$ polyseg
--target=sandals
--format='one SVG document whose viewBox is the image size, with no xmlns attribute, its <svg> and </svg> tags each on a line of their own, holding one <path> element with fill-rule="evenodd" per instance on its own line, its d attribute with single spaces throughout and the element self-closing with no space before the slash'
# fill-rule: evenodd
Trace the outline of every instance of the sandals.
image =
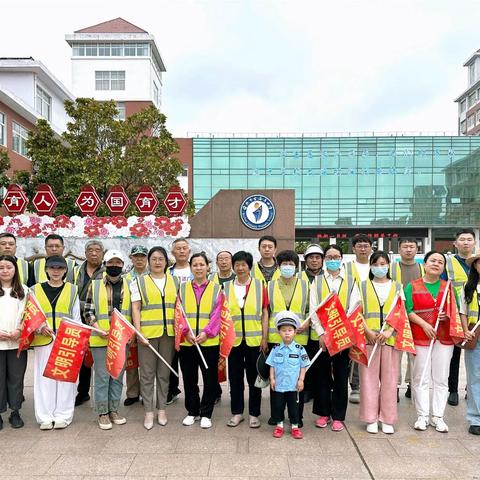
<svg viewBox="0 0 480 480">
<path fill-rule="evenodd" d="M 259 417 L 251 416 L 250 415 L 249 422 L 249 427 L 252 428 L 259 428 L 261 425 L 260 420 L 257 418 Z"/>
<path fill-rule="evenodd" d="M 237 427 L 240 423 L 244 421 L 244 417 L 241 415 L 238 414 L 233 416 L 232 417 L 227 423 L 227 426 L 232 427 Z"/>
</svg>

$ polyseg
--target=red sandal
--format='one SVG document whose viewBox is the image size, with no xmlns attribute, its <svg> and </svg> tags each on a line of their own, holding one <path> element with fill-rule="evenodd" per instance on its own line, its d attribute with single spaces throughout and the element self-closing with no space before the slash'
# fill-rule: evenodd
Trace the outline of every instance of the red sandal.
<svg viewBox="0 0 480 480">
<path fill-rule="evenodd" d="M 281 438 L 283 436 L 284 432 L 284 431 L 283 427 L 281 427 L 277 426 L 274 430 L 273 435 L 276 438 Z"/>
<path fill-rule="evenodd" d="M 295 439 L 303 439 L 303 435 L 300 429 L 298 428 L 293 428 L 291 431 L 291 436 Z"/>
</svg>

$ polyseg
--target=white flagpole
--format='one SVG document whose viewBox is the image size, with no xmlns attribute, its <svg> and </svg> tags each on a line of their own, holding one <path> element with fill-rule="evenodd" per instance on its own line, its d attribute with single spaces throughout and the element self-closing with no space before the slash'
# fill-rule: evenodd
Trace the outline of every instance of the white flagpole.
<svg viewBox="0 0 480 480">
<path fill-rule="evenodd" d="M 474 326 L 470 332 L 472 333 L 476 333 L 475 332 L 480 325 L 480 319 Z M 461 344 L 462 347 L 466 345 L 466 343 L 468 343 L 467 339 L 466 341 L 465 339 Z"/>
<path fill-rule="evenodd" d="M 312 312 L 310 312 L 306 319 L 301 323 L 300 328 L 302 328 L 306 325 L 307 325 L 311 318 L 321 306 L 325 304 L 334 294 L 336 292 L 331 292 L 320 304 L 316 306 Z"/>
<path fill-rule="evenodd" d="M 374 346 L 371 354 L 368 360 L 367 368 L 369 367 L 372 360 L 375 354 L 379 344 L 376 342 Z M 385 317 L 385 319 L 388 318 L 388 317 L 395 307 L 398 299 L 398 295 L 396 295 L 393 300 L 391 309 Z M 384 321 L 380 331 L 379 333 L 382 334 L 385 328 L 386 322 Z"/>
<path fill-rule="evenodd" d="M 133 325 L 125 319 L 121 313 L 116 309 L 115 309 L 121 321 L 126 324 L 129 328 L 133 330 L 139 338 L 141 338 L 152 351 L 170 370 L 173 373 L 178 377 L 179 377 L 179 375 L 170 365 L 159 352 L 158 352 L 152 347 L 147 338 L 142 335 L 135 327 L 134 325 Z"/>
<path fill-rule="evenodd" d="M 321 347 L 319 350 L 314 356 L 310 362 L 310 364 L 306 367 L 306 371 L 308 371 L 308 370 L 317 359 L 323 351 L 323 350 Z"/>
<path fill-rule="evenodd" d="M 203 364 L 204 364 L 205 369 L 209 369 L 207 364 L 204 356 L 203 353 L 200 348 L 200 345 L 195 342 L 193 343 L 196 347 Z M 186 316 L 182 303 L 180 301 L 180 306 L 186 322 L 188 326 L 190 333 L 193 338 L 195 338 L 195 336 L 193 332 L 193 330 Z"/>
<path fill-rule="evenodd" d="M 443 311 L 447 296 L 450 289 L 451 280 L 448 279 L 444 293 L 440 305 L 434 329 L 436 334 L 439 324 L 439 319 L 440 315 Z M 420 382 L 420 387 L 423 383 L 424 379 L 430 361 L 434 343 L 436 338 L 432 338 L 430 342 L 427 356 L 427 360 L 424 366 L 421 377 Z"/>
</svg>

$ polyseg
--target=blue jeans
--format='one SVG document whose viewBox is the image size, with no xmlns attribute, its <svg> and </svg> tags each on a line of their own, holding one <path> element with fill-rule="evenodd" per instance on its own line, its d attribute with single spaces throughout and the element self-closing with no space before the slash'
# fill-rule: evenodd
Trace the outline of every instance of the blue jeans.
<svg viewBox="0 0 480 480">
<path fill-rule="evenodd" d="M 108 373 L 106 369 L 106 353 L 107 347 L 96 347 L 91 349 L 94 362 L 94 389 L 95 411 L 100 415 L 118 411 L 121 396 L 123 387 L 123 377 L 125 366 L 117 379 L 112 378 Z"/>
<path fill-rule="evenodd" d="M 466 418 L 470 425 L 480 426 L 480 342 L 478 342 L 474 350 L 465 350 L 465 361 L 467 377 L 467 411 Z"/>
</svg>

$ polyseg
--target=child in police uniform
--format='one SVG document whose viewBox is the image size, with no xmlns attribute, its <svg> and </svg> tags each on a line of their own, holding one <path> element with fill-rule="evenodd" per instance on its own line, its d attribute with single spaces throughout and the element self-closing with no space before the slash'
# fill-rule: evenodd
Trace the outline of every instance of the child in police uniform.
<svg viewBox="0 0 480 480">
<path fill-rule="evenodd" d="M 272 401 L 271 417 L 277 423 L 273 435 L 276 439 L 283 436 L 284 430 L 283 425 L 285 406 L 287 406 L 291 429 L 291 436 L 296 439 L 302 439 L 303 435 L 299 427 L 299 392 L 303 391 L 306 368 L 310 363 L 309 358 L 303 346 L 294 342 L 296 331 L 300 326 L 299 316 L 290 311 L 280 311 L 275 318 L 275 324 L 283 341 L 271 350 L 266 362 L 270 367 L 270 377 Z"/>
</svg>

